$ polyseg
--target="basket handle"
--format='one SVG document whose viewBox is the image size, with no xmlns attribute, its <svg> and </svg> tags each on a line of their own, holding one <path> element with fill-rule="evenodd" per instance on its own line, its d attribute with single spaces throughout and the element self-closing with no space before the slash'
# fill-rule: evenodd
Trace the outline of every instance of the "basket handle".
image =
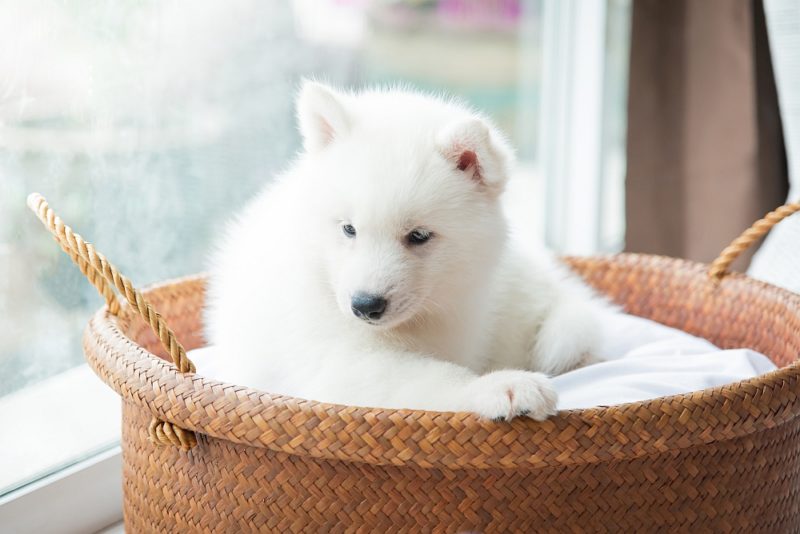
<svg viewBox="0 0 800 534">
<path fill-rule="evenodd" d="M 740 254 L 751 246 L 773 228 L 776 224 L 800 210 L 800 203 L 788 203 L 765 215 L 765 217 L 757 221 L 726 247 L 711 264 L 708 273 L 710 277 L 717 280 L 721 280 L 728 272 L 730 265 L 738 258 Z"/>
<path fill-rule="evenodd" d="M 184 348 L 158 312 L 155 311 L 139 290 L 134 287 L 130 280 L 126 277 L 98 251 L 62 221 L 50 207 L 44 197 L 37 193 L 31 193 L 27 199 L 28 206 L 53 235 L 60 246 L 78 266 L 82 272 L 106 301 L 109 313 L 119 317 L 121 306 L 114 287 L 150 327 L 159 339 L 177 368 L 183 373 L 195 373 L 195 366 L 188 357 Z M 148 429 L 151 440 L 160 445 L 173 445 L 189 451 L 198 442 L 193 432 L 182 429 L 168 422 L 159 420 L 154 418 Z"/>
</svg>

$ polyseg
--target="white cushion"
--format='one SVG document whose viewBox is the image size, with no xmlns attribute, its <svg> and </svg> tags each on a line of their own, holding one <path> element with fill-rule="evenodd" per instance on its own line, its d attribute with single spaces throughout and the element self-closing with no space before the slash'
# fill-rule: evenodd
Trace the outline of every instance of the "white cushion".
<svg viewBox="0 0 800 534">
<path fill-rule="evenodd" d="M 602 361 L 553 378 L 559 397 L 559 409 L 568 409 L 607 406 L 689 392 L 736 382 L 774 370 L 776 366 L 765 356 L 749 349 L 721 350 L 708 341 L 646 319 L 624 314 L 610 314 L 602 320 L 606 341 L 600 352 Z"/>
</svg>

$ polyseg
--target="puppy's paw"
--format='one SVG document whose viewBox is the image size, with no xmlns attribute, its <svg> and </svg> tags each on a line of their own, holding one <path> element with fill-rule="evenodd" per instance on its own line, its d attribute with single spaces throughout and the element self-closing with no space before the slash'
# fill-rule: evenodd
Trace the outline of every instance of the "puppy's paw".
<svg viewBox="0 0 800 534">
<path fill-rule="evenodd" d="M 540 421 L 556 413 L 557 394 L 549 380 L 544 374 L 514 370 L 505 370 L 490 373 L 477 378 L 468 386 L 465 402 L 466 409 L 484 418 L 494 420 L 510 420 L 518 416 L 527 416 Z"/>
</svg>

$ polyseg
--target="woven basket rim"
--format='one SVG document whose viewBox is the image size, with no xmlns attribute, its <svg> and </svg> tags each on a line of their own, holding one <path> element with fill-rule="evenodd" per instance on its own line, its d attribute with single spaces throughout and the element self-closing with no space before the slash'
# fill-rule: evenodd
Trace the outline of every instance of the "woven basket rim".
<svg viewBox="0 0 800 534">
<path fill-rule="evenodd" d="M 412 465 L 424 468 L 532 468 L 573 465 L 634 458 L 730 439 L 780 425 L 798 416 L 799 403 L 796 395 L 779 410 L 769 407 L 769 392 L 776 388 L 799 392 L 800 364 L 797 360 L 770 373 L 739 382 L 688 393 L 620 405 L 563 411 L 543 422 L 519 418 L 509 422 L 483 422 L 472 414 L 343 406 L 289 397 L 223 382 L 197 374 L 180 374 L 174 365 L 152 354 L 123 334 L 128 316 L 113 317 L 104 306 L 91 318 L 83 336 L 85 348 L 91 342 L 103 347 L 102 356 L 86 349 L 87 359 L 97 374 L 125 400 L 145 407 L 155 416 L 202 435 L 290 454 L 379 465 Z M 645 261 L 658 263 L 661 268 L 681 268 L 705 277 L 707 265 L 663 256 L 627 253 L 566 259 L 573 262 L 590 261 L 627 265 Z M 800 316 L 800 295 L 734 272 L 720 282 L 758 290 L 787 305 Z M 204 281 L 204 274 L 169 280 L 147 287 L 147 293 Z M 709 411 L 722 401 L 730 404 L 730 415 L 709 423 Z M 497 456 L 493 444 L 502 440 L 508 453 Z M 658 439 L 643 439 L 656 424 Z M 675 431 L 665 434 L 665 427 Z"/>
</svg>

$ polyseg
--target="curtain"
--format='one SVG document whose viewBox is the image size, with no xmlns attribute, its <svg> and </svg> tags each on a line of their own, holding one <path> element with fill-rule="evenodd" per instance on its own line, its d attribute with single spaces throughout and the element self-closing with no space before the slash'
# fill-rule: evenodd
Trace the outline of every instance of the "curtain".
<svg viewBox="0 0 800 534">
<path fill-rule="evenodd" d="M 724 0 L 634 0 L 632 14 L 626 186 L 626 250 L 681 257 L 708 263 L 726 244 L 759 217 L 784 201 L 788 187 L 784 147 L 763 9 L 760 1 Z"/>
</svg>

